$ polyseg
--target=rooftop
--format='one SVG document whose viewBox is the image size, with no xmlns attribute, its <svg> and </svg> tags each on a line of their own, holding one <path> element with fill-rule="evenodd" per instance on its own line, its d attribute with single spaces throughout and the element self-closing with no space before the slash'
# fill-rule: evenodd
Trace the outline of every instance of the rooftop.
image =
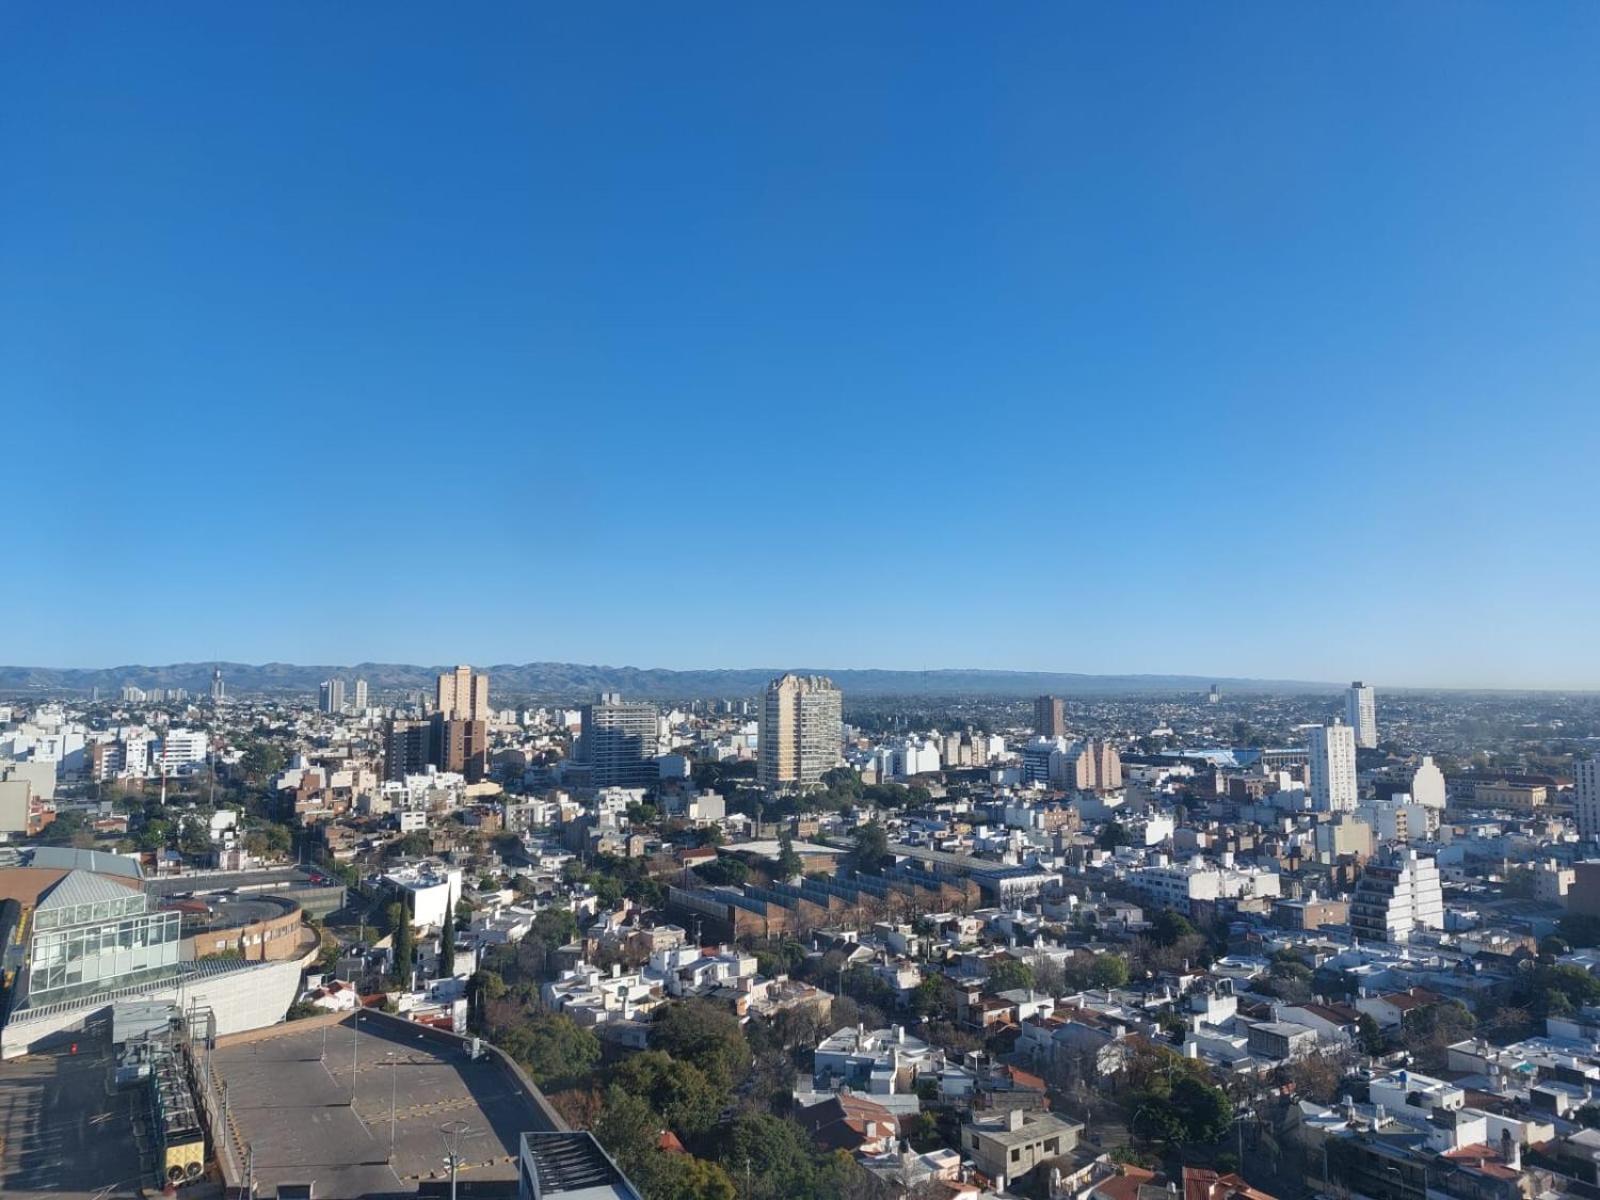
<svg viewBox="0 0 1600 1200">
<path fill-rule="evenodd" d="M 445 1178 L 440 1127 L 448 1121 L 463 1121 L 472 1131 L 463 1144 L 462 1180 L 514 1179 L 522 1133 L 550 1130 L 549 1121 L 493 1056 L 471 1061 L 456 1043 L 395 1019 L 367 1013 L 338 1023 L 292 1022 L 218 1048 L 211 1057 L 219 1083 L 227 1081 L 238 1141 L 253 1148 L 255 1181 L 265 1192 L 279 1184 L 316 1179 L 318 1194 L 347 1197 L 415 1192 L 422 1180 Z"/>
</svg>

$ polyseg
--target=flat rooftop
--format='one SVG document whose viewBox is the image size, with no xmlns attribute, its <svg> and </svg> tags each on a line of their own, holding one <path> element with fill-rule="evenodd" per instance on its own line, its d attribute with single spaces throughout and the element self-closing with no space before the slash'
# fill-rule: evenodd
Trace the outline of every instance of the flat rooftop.
<svg viewBox="0 0 1600 1200">
<path fill-rule="evenodd" d="M 157 1183 L 140 1151 L 138 1137 L 145 1136 L 145 1088 L 114 1091 L 109 1019 L 76 1036 L 77 1054 L 68 1039 L 52 1052 L 0 1062 L 0 1194 L 11 1200 L 74 1200 L 95 1197 L 105 1200 L 138 1196 L 140 1187 Z"/>
<path fill-rule="evenodd" d="M 252 1147 L 254 1178 L 263 1195 L 279 1184 L 315 1181 L 317 1194 L 346 1197 L 414 1192 L 422 1180 L 447 1178 L 440 1126 L 464 1121 L 474 1133 L 463 1142 L 461 1181 L 516 1179 L 521 1133 L 552 1131 L 548 1122 L 492 1057 L 469 1062 L 463 1050 L 403 1025 L 365 1013 L 356 1032 L 354 1016 L 325 1028 L 305 1022 L 288 1023 L 252 1040 L 218 1048 L 211 1057 L 219 1084 L 226 1080 L 238 1143 Z M 393 1154 L 391 1160 L 391 1098 L 393 1117 Z"/>
<path fill-rule="evenodd" d="M 161 897 L 186 894 L 205 895 L 232 889 L 264 889 L 313 887 L 313 872 L 300 866 L 238 872 L 212 872 L 203 874 L 160 877 L 150 879 L 144 884 L 148 893 Z M 339 880 L 332 879 L 332 886 L 340 886 Z"/>
</svg>

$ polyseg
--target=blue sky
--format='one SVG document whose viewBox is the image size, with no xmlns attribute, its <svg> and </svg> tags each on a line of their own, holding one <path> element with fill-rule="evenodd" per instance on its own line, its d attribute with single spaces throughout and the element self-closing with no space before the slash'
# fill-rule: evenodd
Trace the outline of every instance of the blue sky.
<svg viewBox="0 0 1600 1200">
<path fill-rule="evenodd" d="M 0 365 L 9 568 L 0 595 L 0 662 L 70 666 L 184 660 L 580 661 L 649 666 L 967 666 L 1376 680 L 1381 683 L 1599 687 L 1600 235 L 1600 9 L 1582 4 L 1109 5 L 868 5 L 9 5 L 0 10 Z"/>
</svg>

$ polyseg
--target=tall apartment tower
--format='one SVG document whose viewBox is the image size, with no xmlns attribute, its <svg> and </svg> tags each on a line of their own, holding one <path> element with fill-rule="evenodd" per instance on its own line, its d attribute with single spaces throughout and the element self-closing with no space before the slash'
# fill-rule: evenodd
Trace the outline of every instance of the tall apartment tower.
<svg viewBox="0 0 1600 1200">
<path fill-rule="evenodd" d="M 787 674 L 770 682 L 765 691 L 760 712 L 758 744 L 758 779 L 767 788 L 795 787 L 806 788 L 819 785 L 824 774 L 840 762 L 843 733 L 842 714 L 842 694 L 827 677 Z"/>
<path fill-rule="evenodd" d="M 385 777 L 393 781 L 401 781 L 408 775 L 423 774 L 433 760 L 433 727 L 431 721 L 391 719 L 388 723 L 385 733 Z"/>
<path fill-rule="evenodd" d="M 368 685 L 366 680 L 358 678 L 354 683 L 353 693 L 354 699 L 354 709 L 359 713 L 364 712 L 368 706 Z"/>
<path fill-rule="evenodd" d="M 1309 733 L 1307 749 L 1309 764 L 1311 798 L 1317 811 L 1352 811 L 1357 807 L 1358 797 L 1355 730 L 1348 725 L 1336 721 L 1333 725 L 1313 727 Z"/>
<path fill-rule="evenodd" d="M 1374 693 L 1372 687 L 1360 681 L 1354 681 L 1347 691 L 1347 708 L 1345 722 L 1354 730 L 1357 748 L 1375 749 L 1378 743 Z"/>
<path fill-rule="evenodd" d="M 1580 838 L 1587 840 L 1600 839 L 1600 758 L 1591 758 L 1575 762 L 1576 787 L 1575 792 L 1575 815 Z"/>
<path fill-rule="evenodd" d="M 575 757 L 577 761 L 590 766 L 593 786 L 650 787 L 659 780 L 659 769 L 656 760 L 659 749 L 659 713 L 655 706 L 647 703 L 627 703 L 616 693 L 603 693 L 595 703 L 582 707 L 580 730 Z"/>
<path fill-rule="evenodd" d="M 1036 735 L 1045 738 L 1066 737 L 1066 717 L 1065 702 L 1062 698 L 1045 695 L 1036 698 L 1034 721 Z"/>
<path fill-rule="evenodd" d="M 213 704 L 219 705 L 225 703 L 225 685 L 221 671 L 219 667 L 214 669 L 210 687 L 210 697 Z"/>
<path fill-rule="evenodd" d="M 1442 929 L 1444 924 L 1442 888 L 1435 858 L 1417 855 L 1414 850 L 1406 850 L 1385 859 L 1375 859 L 1367 863 L 1352 895 L 1349 917 L 1352 933 L 1359 938 L 1386 942 L 1405 943 L 1416 928 Z"/>
<path fill-rule="evenodd" d="M 345 704 L 345 686 L 343 680 L 334 678 L 322 682 L 319 689 L 319 707 L 322 712 L 328 714 L 336 714 L 343 711 Z"/>
<path fill-rule="evenodd" d="M 436 683 L 435 712 L 444 719 L 489 720 L 489 676 L 475 673 L 469 665 L 459 665 L 452 671 L 438 675 Z"/>
</svg>

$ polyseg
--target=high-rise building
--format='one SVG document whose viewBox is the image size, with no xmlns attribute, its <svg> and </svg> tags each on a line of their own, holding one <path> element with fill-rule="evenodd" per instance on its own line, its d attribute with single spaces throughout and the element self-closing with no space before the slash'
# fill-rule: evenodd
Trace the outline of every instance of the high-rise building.
<svg viewBox="0 0 1600 1200">
<path fill-rule="evenodd" d="M 392 719 L 388 723 L 385 735 L 385 776 L 392 781 L 401 781 L 408 775 L 423 774 L 433 761 L 433 725 L 432 721 Z"/>
<path fill-rule="evenodd" d="M 1347 691 L 1347 709 L 1345 722 L 1354 731 L 1357 748 L 1375 749 L 1378 743 L 1374 693 L 1372 687 L 1360 681 L 1354 681 Z"/>
<path fill-rule="evenodd" d="M 1034 723 L 1037 736 L 1044 738 L 1056 738 L 1066 736 L 1066 714 L 1065 701 L 1058 697 L 1045 695 L 1036 698 Z"/>
<path fill-rule="evenodd" d="M 840 762 L 843 738 L 842 694 L 827 677 L 787 674 L 768 683 L 761 705 L 758 740 L 758 779 L 767 788 L 818 786 L 824 774 Z"/>
<path fill-rule="evenodd" d="M 489 676 L 475 673 L 469 665 L 459 665 L 452 671 L 437 676 L 435 711 L 445 719 L 482 720 L 490 720 L 489 701 Z"/>
<path fill-rule="evenodd" d="M 1590 758 L 1575 762 L 1575 807 L 1576 821 L 1580 838 L 1587 840 L 1600 839 L 1600 758 Z"/>
<path fill-rule="evenodd" d="M 1355 937 L 1371 940 L 1405 943 L 1415 929 L 1442 929 L 1444 925 L 1442 888 L 1436 861 L 1409 849 L 1367 863 L 1353 893 L 1350 908 L 1350 926 Z"/>
<path fill-rule="evenodd" d="M 1105 792 L 1119 790 L 1123 786 L 1122 767 L 1119 751 L 1110 742 L 1094 739 L 1075 744 L 1061 759 L 1057 780 L 1062 786 L 1080 791 Z"/>
<path fill-rule="evenodd" d="M 219 667 L 214 669 L 210 687 L 210 697 L 213 704 L 219 705 L 225 702 L 225 685 L 221 671 Z"/>
<path fill-rule="evenodd" d="M 1357 807 L 1358 797 L 1355 732 L 1350 726 L 1336 721 L 1334 725 L 1313 727 L 1309 732 L 1307 750 L 1309 760 L 1311 797 L 1315 809 L 1329 812 L 1352 811 Z"/>
<path fill-rule="evenodd" d="M 319 689 L 319 710 L 327 714 L 339 714 L 345 709 L 345 686 L 343 680 L 334 678 L 322 682 Z"/>
<path fill-rule="evenodd" d="M 156 763 L 165 770 L 205 763 L 209 750 L 209 739 L 205 732 L 180 729 L 168 729 L 161 741 Z"/>
<path fill-rule="evenodd" d="M 583 707 L 575 760 L 590 767 L 593 786 L 649 787 L 659 780 L 659 769 L 655 760 L 659 751 L 659 713 L 653 704 L 624 702 L 619 693 L 604 693 L 594 703 Z"/>
<path fill-rule="evenodd" d="M 470 782 L 479 782 L 489 773 L 488 721 L 457 718 L 448 719 L 437 713 L 432 718 L 432 742 L 433 762 L 440 770 L 461 773 Z"/>
<path fill-rule="evenodd" d="M 368 685 L 366 679 L 358 678 L 354 683 L 353 691 L 354 697 L 354 708 L 357 713 L 364 713 L 368 705 Z"/>
</svg>

